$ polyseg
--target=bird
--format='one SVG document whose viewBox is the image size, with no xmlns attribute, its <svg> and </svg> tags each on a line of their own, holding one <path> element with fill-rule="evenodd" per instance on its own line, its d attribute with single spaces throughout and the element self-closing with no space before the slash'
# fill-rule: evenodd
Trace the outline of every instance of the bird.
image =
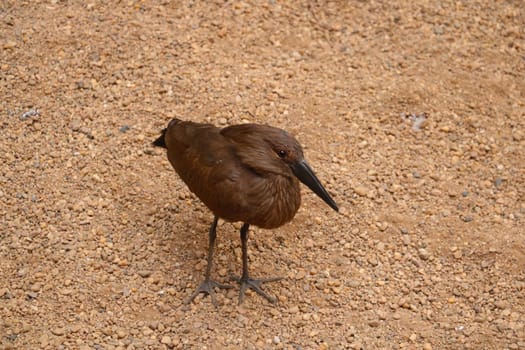
<svg viewBox="0 0 525 350">
<path fill-rule="evenodd" d="M 263 290 L 262 284 L 283 279 L 279 277 L 256 279 L 250 275 L 248 265 L 248 234 L 250 225 L 265 229 L 275 229 L 292 220 L 301 205 L 300 181 L 307 186 L 335 211 L 339 210 L 336 203 L 324 187 L 304 157 L 302 148 L 298 141 L 285 130 L 267 125 L 250 123 L 234 125 L 220 128 L 211 124 L 186 121 L 176 118 L 171 120 L 152 145 L 167 149 L 167 157 L 177 174 L 192 192 L 209 208 L 214 217 L 208 233 L 208 247 L 207 264 L 204 279 L 195 291 L 185 302 L 190 303 L 201 293 L 210 296 L 213 305 L 217 306 L 213 289 L 229 289 L 233 286 L 216 282 L 211 276 L 217 225 L 219 218 L 229 222 L 242 222 L 240 233 L 242 253 L 242 276 L 232 278 L 240 284 L 239 305 L 243 302 L 247 289 L 252 290 L 273 304 L 278 300 Z"/>
</svg>

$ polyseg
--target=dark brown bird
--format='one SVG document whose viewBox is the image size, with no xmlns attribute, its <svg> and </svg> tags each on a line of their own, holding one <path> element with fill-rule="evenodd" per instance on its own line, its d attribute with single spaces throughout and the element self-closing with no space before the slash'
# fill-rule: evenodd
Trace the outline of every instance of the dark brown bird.
<svg viewBox="0 0 525 350">
<path fill-rule="evenodd" d="M 266 125 L 251 124 L 235 125 L 221 129 L 209 124 L 203 124 L 173 119 L 159 137 L 153 144 L 167 149 L 168 158 L 175 170 L 191 191 L 197 195 L 214 214 L 214 219 L 209 231 L 209 247 L 205 279 L 186 302 L 191 302 L 200 292 L 209 294 L 215 305 L 214 288 L 231 288 L 231 286 L 220 284 L 210 278 L 218 217 L 230 222 L 243 222 L 240 232 L 242 247 L 242 259 L 243 267 L 242 276 L 236 279 L 241 285 L 239 303 L 243 301 L 246 289 L 250 288 L 273 303 L 277 300 L 260 288 L 262 283 L 275 281 L 281 278 L 254 279 L 250 277 L 248 270 L 247 242 L 249 225 L 253 225 L 267 229 L 276 228 L 292 220 L 298 209 L 301 201 L 299 181 L 305 184 L 337 212 L 337 205 L 322 185 L 304 158 L 300 144 L 286 131 Z"/>
</svg>

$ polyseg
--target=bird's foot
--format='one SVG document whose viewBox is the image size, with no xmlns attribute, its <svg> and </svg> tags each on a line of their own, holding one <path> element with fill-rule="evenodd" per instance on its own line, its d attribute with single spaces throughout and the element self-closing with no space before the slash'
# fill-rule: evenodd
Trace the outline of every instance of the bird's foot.
<svg viewBox="0 0 525 350">
<path fill-rule="evenodd" d="M 216 307 L 218 306 L 217 301 L 216 303 L 214 288 L 225 289 L 229 289 L 234 288 L 229 285 L 221 284 L 211 279 L 205 279 L 199 286 L 195 291 L 185 302 L 186 304 L 190 304 L 200 293 L 204 293 L 210 296 L 213 305 Z"/>
<path fill-rule="evenodd" d="M 266 299 L 273 304 L 277 302 L 277 300 L 275 297 L 271 296 L 263 290 L 262 291 L 261 284 L 271 282 L 282 280 L 282 277 L 277 277 L 262 279 L 253 279 L 249 277 L 233 277 L 233 279 L 237 281 L 241 286 L 239 296 L 239 305 L 243 302 L 245 295 L 246 289 L 251 289 Z"/>
</svg>

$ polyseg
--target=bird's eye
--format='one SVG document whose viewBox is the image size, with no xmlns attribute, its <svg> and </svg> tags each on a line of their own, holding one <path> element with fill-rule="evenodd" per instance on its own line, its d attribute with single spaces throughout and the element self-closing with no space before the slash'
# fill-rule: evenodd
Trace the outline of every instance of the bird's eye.
<svg viewBox="0 0 525 350">
<path fill-rule="evenodd" d="M 281 158 L 285 158 L 287 154 L 287 152 L 283 150 L 280 150 L 277 152 L 279 157 Z"/>
</svg>

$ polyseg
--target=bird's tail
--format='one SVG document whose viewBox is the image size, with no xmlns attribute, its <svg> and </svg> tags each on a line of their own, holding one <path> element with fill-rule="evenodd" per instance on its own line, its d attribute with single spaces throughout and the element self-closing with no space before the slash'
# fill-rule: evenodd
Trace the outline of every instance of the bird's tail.
<svg viewBox="0 0 525 350">
<path fill-rule="evenodd" d="M 168 128 L 166 128 L 161 131 L 161 135 L 154 141 L 152 143 L 153 145 L 158 147 L 167 148 L 165 141 L 165 136 L 167 129 Z"/>
<path fill-rule="evenodd" d="M 175 118 L 171 120 L 166 128 L 161 131 L 161 135 L 154 141 L 152 143 L 153 145 L 158 147 L 167 148 L 166 142 L 165 141 L 165 137 L 168 129 L 169 129 L 173 126 L 181 122 L 181 120 L 177 118 Z"/>
</svg>

